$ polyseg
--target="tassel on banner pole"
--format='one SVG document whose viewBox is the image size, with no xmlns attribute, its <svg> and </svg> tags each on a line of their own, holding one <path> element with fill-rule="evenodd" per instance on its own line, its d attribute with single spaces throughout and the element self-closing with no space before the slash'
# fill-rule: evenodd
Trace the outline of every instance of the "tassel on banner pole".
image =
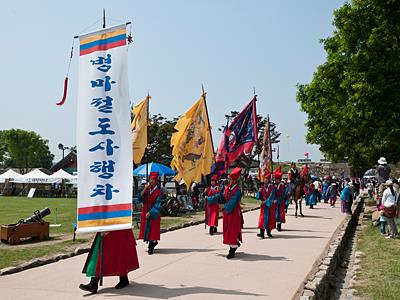
<svg viewBox="0 0 400 300">
<path fill-rule="evenodd" d="M 63 96 L 61 100 L 60 101 L 56 103 L 56 105 L 60 106 L 64 104 L 66 100 L 67 96 L 68 86 L 68 77 L 70 69 L 71 63 L 73 57 L 74 43 L 75 38 L 74 36 L 72 43 L 71 51 L 70 54 L 69 63 L 68 65 L 66 77 L 65 76 L 64 83 Z"/>
</svg>

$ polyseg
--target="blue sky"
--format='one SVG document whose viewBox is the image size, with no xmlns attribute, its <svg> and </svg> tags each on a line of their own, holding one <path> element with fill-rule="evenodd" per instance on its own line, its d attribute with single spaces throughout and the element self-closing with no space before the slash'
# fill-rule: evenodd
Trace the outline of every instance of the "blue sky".
<svg viewBox="0 0 400 300">
<path fill-rule="evenodd" d="M 216 129 L 225 123 L 224 115 L 232 110 L 240 110 L 252 99 L 254 86 L 258 95 L 257 112 L 265 117 L 268 113 L 282 135 L 280 147 L 281 160 L 293 160 L 304 157 L 304 152 L 309 152 L 313 161 L 322 158 L 317 145 L 307 145 L 305 141 L 306 128 L 304 124 L 306 117 L 295 100 L 297 83 L 309 83 L 317 66 L 325 61 L 325 53 L 319 39 L 329 37 L 333 31 L 333 12 L 346 1 L 330 0 L 232 1 L 213 0 L 193 1 L 184 0 L 120 1 L 14 1 L 3 4 L 0 25 L 3 30 L 3 45 L 1 52 L 3 71 L 0 75 L 2 85 L 0 129 L 18 128 L 37 131 L 43 138 L 48 139 L 51 151 L 59 159 L 62 152 L 56 148 L 59 143 L 69 146 L 75 145 L 78 65 L 77 42 L 71 68 L 68 98 L 64 107 L 58 107 L 54 104 L 60 99 L 73 36 L 85 32 L 101 28 L 102 7 L 106 8 L 108 26 L 131 20 L 134 41 L 129 50 L 129 78 L 131 100 L 136 103 L 146 96 L 148 88 L 153 98 L 151 104 L 151 114 L 160 113 L 169 118 L 183 114 L 200 96 L 202 83 L 206 89 L 211 124 L 213 128 L 214 143 L 218 146 L 221 136 Z M 291 138 L 284 138 L 287 132 Z"/>
</svg>

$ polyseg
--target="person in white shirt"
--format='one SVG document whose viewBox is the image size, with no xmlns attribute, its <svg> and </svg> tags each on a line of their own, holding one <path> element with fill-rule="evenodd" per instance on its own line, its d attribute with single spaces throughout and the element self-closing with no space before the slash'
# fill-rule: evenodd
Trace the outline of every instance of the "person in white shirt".
<svg viewBox="0 0 400 300">
<path fill-rule="evenodd" d="M 390 233 L 388 237 L 389 238 L 398 238 L 398 230 L 397 225 L 395 221 L 397 201 L 396 192 L 394 191 L 393 184 L 391 180 L 387 180 L 385 183 L 386 188 L 383 193 L 382 198 L 382 204 L 383 209 L 382 211 L 385 218 L 388 224 L 390 229 Z"/>
</svg>

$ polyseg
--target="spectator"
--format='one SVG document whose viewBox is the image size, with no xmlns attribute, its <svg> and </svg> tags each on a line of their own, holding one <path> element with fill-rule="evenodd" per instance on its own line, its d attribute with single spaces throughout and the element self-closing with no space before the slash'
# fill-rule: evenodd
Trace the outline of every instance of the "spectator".
<svg viewBox="0 0 400 300">
<path fill-rule="evenodd" d="M 372 198 L 373 198 L 373 194 L 374 186 L 371 180 L 368 180 L 367 184 L 366 185 L 369 197 Z"/>
<path fill-rule="evenodd" d="M 396 204 L 397 206 L 396 198 L 396 194 L 393 187 L 393 183 L 391 180 L 387 180 L 384 184 L 386 188 L 383 193 L 382 198 L 382 208 L 381 212 L 385 218 L 389 226 L 389 233 L 388 238 L 398 238 L 398 232 L 397 225 L 395 221 L 396 211 Z"/>
</svg>

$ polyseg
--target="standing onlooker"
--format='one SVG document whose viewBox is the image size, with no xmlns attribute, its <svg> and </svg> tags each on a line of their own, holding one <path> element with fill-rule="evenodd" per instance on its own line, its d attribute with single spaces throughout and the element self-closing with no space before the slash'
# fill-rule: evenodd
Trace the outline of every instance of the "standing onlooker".
<svg viewBox="0 0 400 300">
<path fill-rule="evenodd" d="M 321 187 L 321 183 L 318 179 L 313 182 L 315 190 L 316 197 L 318 202 L 321 202 L 321 193 L 320 191 Z"/>
<path fill-rule="evenodd" d="M 383 208 L 382 212 L 389 226 L 390 233 L 388 237 L 389 238 L 398 238 L 398 232 L 397 225 L 395 221 L 396 211 L 396 204 L 397 206 L 396 198 L 396 194 L 394 190 L 392 181 L 388 179 L 385 183 L 386 188 L 383 193 L 382 198 L 382 204 Z"/>
<path fill-rule="evenodd" d="M 200 192 L 197 183 L 193 182 L 192 187 L 192 195 L 191 193 L 192 198 L 192 202 L 194 210 L 197 211 L 199 199 Z"/>
<path fill-rule="evenodd" d="M 378 177 L 377 200 L 376 198 L 379 207 L 380 206 L 383 192 L 384 188 L 384 184 L 389 178 L 391 170 L 389 166 L 388 167 L 386 159 L 385 157 L 381 157 L 378 161 L 378 166 L 376 169 Z"/>
<path fill-rule="evenodd" d="M 371 180 L 368 180 L 367 184 L 366 185 L 369 197 L 372 198 L 373 198 L 373 194 L 374 186 Z"/>
</svg>

